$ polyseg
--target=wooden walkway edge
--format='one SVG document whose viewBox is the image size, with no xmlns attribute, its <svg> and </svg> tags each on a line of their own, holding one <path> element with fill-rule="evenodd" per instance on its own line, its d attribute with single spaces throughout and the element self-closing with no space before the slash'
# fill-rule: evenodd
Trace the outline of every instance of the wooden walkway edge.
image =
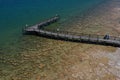
<svg viewBox="0 0 120 80">
<path fill-rule="evenodd" d="M 59 20 L 59 16 L 56 16 L 52 18 L 47 20 L 44 22 L 42 22 L 33 26 L 29 27 L 24 29 L 24 34 L 29 34 L 38 35 L 43 37 L 55 39 L 69 41 L 77 42 L 88 43 L 93 44 L 108 45 L 118 47 L 120 47 L 120 37 L 110 36 L 110 38 L 108 39 L 104 39 L 104 36 L 106 35 L 96 35 L 90 34 L 76 33 L 65 31 L 50 30 L 42 29 L 44 27 L 58 21 Z"/>
</svg>

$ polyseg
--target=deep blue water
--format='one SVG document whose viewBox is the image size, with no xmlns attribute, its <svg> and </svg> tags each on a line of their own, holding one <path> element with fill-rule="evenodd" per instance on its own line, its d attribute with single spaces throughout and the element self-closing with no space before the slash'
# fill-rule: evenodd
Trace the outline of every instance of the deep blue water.
<svg viewBox="0 0 120 80">
<path fill-rule="evenodd" d="M 66 21 L 72 17 L 74 17 L 77 13 L 81 13 L 85 11 L 94 5 L 98 4 L 99 3 L 104 0 L 0 0 L 0 46 L 2 46 L 7 43 L 9 44 L 9 42 L 13 42 L 20 38 L 21 34 L 21 30 L 25 25 L 26 24 L 30 24 L 28 25 L 34 24 L 40 22 L 40 21 L 53 16 L 56 14 L 59 14 L 61 16 L 61 20 L 64 21 L 64 20 Z"/>
</svg>

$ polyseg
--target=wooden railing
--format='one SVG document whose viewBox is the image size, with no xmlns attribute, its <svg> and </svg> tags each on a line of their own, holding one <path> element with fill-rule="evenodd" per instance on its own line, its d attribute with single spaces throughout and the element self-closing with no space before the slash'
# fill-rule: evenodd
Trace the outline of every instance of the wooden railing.
<svg viewBox="0 0 120 80">
<path fill-rule="evenodd" d="M 49 38 L 63 40 L 71 41 L 78 42 L 92 43 L 95 44 L 103 44 L 101 45 L 105 44 L 103 45 L 108 45 L 120 47 L 120 37 L 113 36 L 109 36 L 109 39 L 104 39 L 105 35 L 101 35 L 91 34 L 78 33 L 74 32 L 64 31 L 51 30 L 45 29 L 44 30 L 40 29 L 36 31 L 35 30 L 35 34 L 37 34 L 37 35 Z"/>
</svg>

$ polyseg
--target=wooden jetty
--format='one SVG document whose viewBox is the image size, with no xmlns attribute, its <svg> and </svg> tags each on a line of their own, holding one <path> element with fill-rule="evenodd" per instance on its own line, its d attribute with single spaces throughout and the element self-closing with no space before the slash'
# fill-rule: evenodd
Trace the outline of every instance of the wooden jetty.
<svg viewBox="0 0 120 80">
<path fill-rule="evenodd" d="M 24 30 L 25 33 L 32 33 L 38 31 L 39 29 L 43 29 L 44 27 L 56 22 L 61 18 L 57 15 L 56 16 L 47 20 L 43 22 L 41 22 L 35 25 L 29 27 L 25 27 Z"/>
<path fill-rule="evenodd" d="M 53 23 L 58 21 L 59 20 L 59 16 L 56 16 L 52 18 L 40 23 L 30 27 L 24 29 L 24 34 L 33 34 L 38 35 L 44 37 L 55 39 L 61 40 L 72 41 L 77 42 L 90 43 L 95 44 L 108 45 L 113 46 L 120 47 L 120 37 L 110 36 L 109 35 L 109 39 L 105 39 L 105 37 L 104 39 L 105 35 L 98 35 L 90 34 L 76 33 L 65 31 L 51 30 L 43 29 L 43 27 L 47 26 Z"/>
</svg>

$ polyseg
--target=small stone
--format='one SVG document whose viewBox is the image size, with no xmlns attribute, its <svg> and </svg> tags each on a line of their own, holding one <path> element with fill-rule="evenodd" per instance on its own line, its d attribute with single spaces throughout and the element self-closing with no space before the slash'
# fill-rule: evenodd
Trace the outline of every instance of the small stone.
<svg viewBox="0 0 120 80">
<path fill-rule="evenodd" d="M 36 80 L 40 80 L 40 76 L 38 76 L 37 75 Z"/>
<path fill-rule="evenodd" d="M 46 67 L 44 66 L 46 65 L 41 63 L 39 66 L 40 69 L 44 67 Z"/>
</svg>

